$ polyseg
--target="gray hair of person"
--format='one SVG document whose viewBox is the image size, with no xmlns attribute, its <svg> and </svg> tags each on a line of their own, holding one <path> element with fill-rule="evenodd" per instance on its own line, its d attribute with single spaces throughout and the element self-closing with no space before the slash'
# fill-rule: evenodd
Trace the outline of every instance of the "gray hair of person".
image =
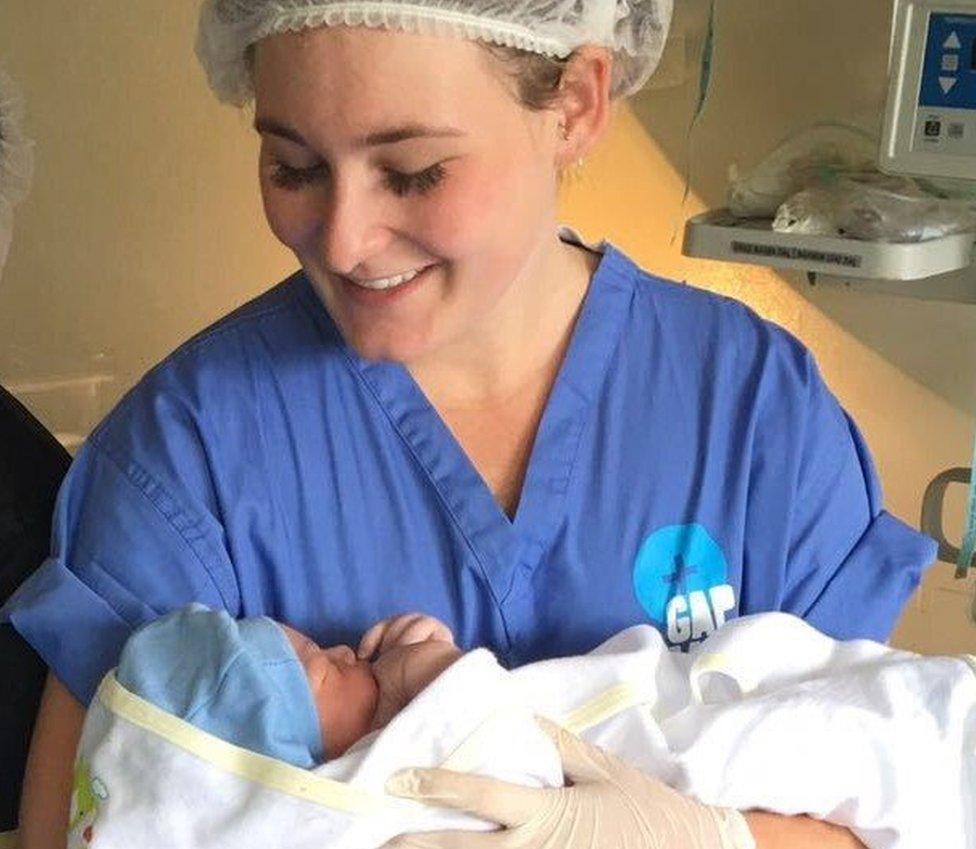
<svg viewBox="0 0 976 849">
<path fill-rule="evenodd" d="M 256 43 L 274 34 L 330 26 L 364 26 L 431 35 L 463 37 L 472 40 L 498 61 L 516 85 L 517 96 L 522 105 L 536 112 L 550 107 L 557 98 L 563 69 L 575 50 L 584 45 L 606 47 L 612 57 L 611 100 L 620 100 L 640 91 L 658 65 L 663 52 L 673 12 L 673 0 L 442 0 L 203 0 L 195 49 L 212 89 L 220 101 L 242 107 L 253 99 L 253 59 Z"/>
</svg>

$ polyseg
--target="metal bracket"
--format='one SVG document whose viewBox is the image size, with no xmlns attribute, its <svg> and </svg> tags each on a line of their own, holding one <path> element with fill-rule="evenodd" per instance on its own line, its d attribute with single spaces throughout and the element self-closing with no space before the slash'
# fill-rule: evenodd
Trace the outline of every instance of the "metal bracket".
<svg viewBox="0 0 976 849">
<path fill-rule="evenodd" d="M 957 467 L 942 472 L 931 481 L 927 488 L 922 500 L 921 525 L 922 531 L 935 539 L 938 544 L 938 558 L 944 562 L 956 564 L 960 555 L 960 549 L 950 544 L 946 539 L 942 521 L 945 496 L 950 484 L 955 483 L 969 484 L 972 477 L 972 469 Z M 964 578 L 968 573 L 968 568 L 957 568 L 956 578 Z"/>
</svg>

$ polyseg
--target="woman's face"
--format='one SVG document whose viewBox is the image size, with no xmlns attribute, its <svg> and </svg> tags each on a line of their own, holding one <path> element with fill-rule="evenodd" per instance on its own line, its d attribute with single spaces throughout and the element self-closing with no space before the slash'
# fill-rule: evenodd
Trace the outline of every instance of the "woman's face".
<svg viewBox="0 0 976 849">
<path fill-rule="evenodd" d="M 265 211 L 274 234 L 295 253 L 348 343 L 368 358 L 411 362 L 487 331 L 501 311 L 516 309 L 525 295 L 519 283 L 547 238 L 554 241 L 556 213 L 555 149 L 558 118 L 554 112 L 533 113 L 519 105 L 480 49 L 469 41 L 369 28 L 334 27 L 273 36 L 258 44 L 255 59 L 256 126 L 262 137 L 260 175 Z M 396 139 L 364 138 L 421 124 L 437 133 Z M 395 281 L 375 282 L 426 267 L 425 273 L 408 283 L 378 289 Z M 371 289 L 351 280 L 373 282 Z"/>
</svg>

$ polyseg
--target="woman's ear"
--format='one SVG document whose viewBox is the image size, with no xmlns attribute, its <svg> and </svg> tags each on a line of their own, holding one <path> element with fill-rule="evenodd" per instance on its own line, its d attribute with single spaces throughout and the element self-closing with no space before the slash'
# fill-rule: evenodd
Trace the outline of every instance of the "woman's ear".
<svg viewBox="0 0 976 849">
<path fill-rule="evenodd" d="M 563 168 L 585 157 L 607 128 L 611 115 L 610 90 L 612 66 L 612 57 L 606 48 L 593 45 L 584 45 L 576 49 L 566 64 L 560 85 L 560 98 L 558 106 L 559 124 L 563 131 L 559 145 L 556 164 L 558 168 Z"/>
</svg>

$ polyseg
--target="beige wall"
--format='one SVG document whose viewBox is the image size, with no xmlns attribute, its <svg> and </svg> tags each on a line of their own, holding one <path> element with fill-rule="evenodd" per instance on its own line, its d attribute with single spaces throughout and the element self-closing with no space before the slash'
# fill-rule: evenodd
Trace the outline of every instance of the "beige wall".
<svg viewBox="0 0 976 849">
<path fill-rule="evenodd" d="M 67 389 L 30 399 L 51 427 L 80 426 L 54 419 L 98 415 L 146 369 L 185 337 L 288 273 L 295 265 L 264 225 L 255 178 L 255 142 L 245 114 L 218 106 L 210 97 L 191 51 L 197 3 L 102 0 L 0 0 L 0 60 L 23 85 L 29 104 L 29 131 L 39 144 L 35 192 L 19 212 L 14 246 L 0 290 L 0 378 L 15 383 L 104 372 L 114 378 L 69 411 Z M 707 108 L 689 141 L 687 134 L 698 84 L 691 72 L 683 84 L 646 92 L 622 113 L 565 198 L 563 218 L 592 239 L 606 236 L 649 269 L 740 298 L 795 333 L 812 347 L 831 386 L 862 428 L 875 455 L 891 510 L 915 524 L 924 485 L 943 467 L 967 464 L 976 398 L 971 389 L 971 360 L 959 355 L 974 345 L 974 308 L 833 289 L 807 290 L 800 276 L 681 258 L 680 229 L 685 217 L 723 201 L 728 164 L 753 165 L 785 134 L 816 121 L 847 121 L 876 131 L 883 101 L 889 0 L 730 0 L 721 2 L 714 85 Z M 895 642 L 927 651 L 976 651 L 976 627 L 967 623 L 969 585 L 953 583 L 949 566 L 936 566 L 904 616 Z M 681 0 L 681 33 L 669 58 L 669 76 L 677 81 L 700 36 L 704 0 Z M 692 192 L 681 206 L 690 152 Z"/>
</svg>

